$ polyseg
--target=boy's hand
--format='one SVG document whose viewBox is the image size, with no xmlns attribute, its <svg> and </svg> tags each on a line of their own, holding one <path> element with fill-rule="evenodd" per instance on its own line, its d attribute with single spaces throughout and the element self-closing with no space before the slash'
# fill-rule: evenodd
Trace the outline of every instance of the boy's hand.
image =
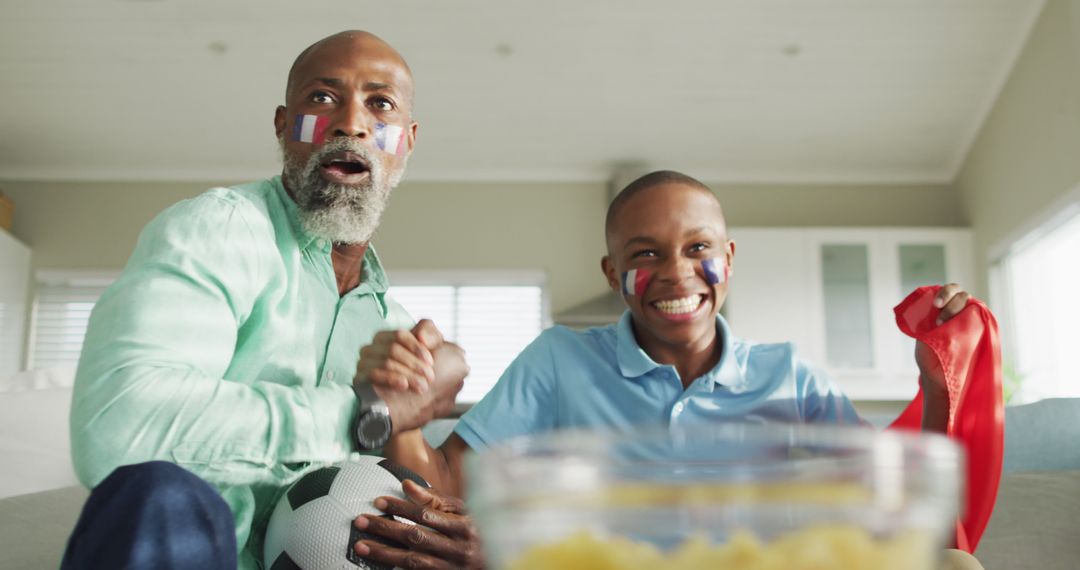
<svg viewBox="0 0 1080 570">
<path fill-rule="evenodd" d="M 923 428 L 930 431 L 944 432 L 948 421 L 950 402 L 946 376 L 941 364 L 933 350 L 921 341 L 916 341 L 915 358 L 919 371 L 920 383 L 924 396 L 924 409 Z M 934 306 L 941 309 L 937 322 L 938 327 L 956 315 L 967 306 L 971 296 L 955 283 L 949 283 L 940 289 L 934 300 Z"/>
<path fill-rule="evenodd" d="M 422 319 L 410 330 L 381 331 L 374 336 L 372 343 L 361 349 L 354 383 L 368 382 L 375 386 L 397 390 L 409 390 L 419 393 L 426 392 L 429 386 L 435 379 L 435 362 L 432 351 L 444 344 L 443 336 L 429 319 Z"/>
<path fill-rule="evenodd" d="M 434 415 L 438 418 L 445 417 L 453 413 L 457 395 L 463 387 L 465 378 L 470 373 L 470 368 L 466 362 L 464 350 L 459 346 L 450 342 L 444 342 L 432 351 L 434 362 L 434 379 L 431 385 L 431 389 L 434 406 Z"/>
<path fill-rule="evenodd" d="M 939 392 L 946 391 L 945 376 L 940 363 L 933 351 L 921 341 L 916 342 L 915 357 L 924 389 L 935 389 Z M 971 296 L 955 283 L 950 283 L 943 286 L 939 291 L 934 300 L 934 306 L 941 309 L 937 322 L 938 327 L 955 316 L 966 307 Z"/>
<path fill-rule="evenodd" d="M 464 351 L 454 343 L 446 342 L 431 320 L 423 319 L 410 330 L 384 331 L 377 334 L 371 344 L 362 349 L 353 384 L 370 383 L 390 408 L 395 434 L 425 425 L 431 419 L 450 415 L 454 410 L 456 396 L 462 388 L 469 369 L 464 358 Z"/>
<path fill-rule="evenodd" d="M 383 512 L 415 522 L 411 525 L 372 515 L 362 515 L 353 522 L 355 527 L 368 533 L 400 543 L 407 548 L 397 548 L 369 540 L 359 541 L 355 547 L 356 554 L 368 559 L 400 568 L 419 569 L 442 569 L 457 568 L 480 569 L 484 567 L 483 554 L 477 532 L 460 499 L 444 495 L 407 480 L 402 485 L 408 500 L 391 497 L 379 497 L 373 504 Z"/>
<path fill-rule="evenodd" d="M 965 291 L 956 283 L 950 283 L 943 286 L 939 291 L 934 300 L 934 306 L 941 309 L 937 322 L 939 326 L 956 315 L 966 307 L 970 299 L 970 295 Z"/>
</svg>

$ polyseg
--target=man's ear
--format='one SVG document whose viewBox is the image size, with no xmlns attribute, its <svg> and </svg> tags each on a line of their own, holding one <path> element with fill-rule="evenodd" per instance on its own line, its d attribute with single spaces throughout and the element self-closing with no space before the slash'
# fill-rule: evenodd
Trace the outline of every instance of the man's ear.
<svg viewBox="0 0 1080 570">
<path fill-rule="evenodd" d="M 275 110 L 274 121 L 276 137 L 281 138 L 286 128 L 286 108 L 279 105 Z"/>
<path fill-rule="evenodd" d="M 725 256 L 727 265 L 729 268 L 733 267 L 733 260 L 735 255 L 736 247 L 736 242 L 729 239 L 725 246 Z"/>
<path fill-rule="evenodd" d="M 411 155 L 414 148 L 418 129 L 418 123 L 414 121 L 410 124 L 408 131 L 407 142 L 407 155 Z"/>
<path fill-rule="evenodd" d="M 601 269 L 611 289 L 616 292 L 621 292 L 621 285 L 614 265 L 609 256 L 604 256 L 601 260 Z"/>
</svg>

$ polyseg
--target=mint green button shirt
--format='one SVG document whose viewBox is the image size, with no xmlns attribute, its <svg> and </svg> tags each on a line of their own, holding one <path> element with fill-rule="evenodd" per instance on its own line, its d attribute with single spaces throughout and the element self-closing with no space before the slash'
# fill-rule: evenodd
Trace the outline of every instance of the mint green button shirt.
<svg viewBox="0 0 1080 570">
<path fill-rule="evenodd" d="M 92 488 L 118 466 L 158 459 L 178 463 L 218 488 L 235 515 L 241 567 L 254 568 L 261 555 L 262 531 L 280 489 L 315 467 L 347 459 L 352 451 L 350 431 L 358 407 L 350 387 L 361 349 L 379 330 L 411 327 L 410 316 L 386 294 L 387 280 L 373 247 L 366 252 L 360 286 L 339 298 L 328 242 L 303 233 L 296 206 L 277 178 L 230 188 L 217 188 L 166 209 L 145 228 L 121 277 L 102 295 L 91 316 L 75 384 L 70 421 L 73 462 L 81 482 Z"/>
</svg>

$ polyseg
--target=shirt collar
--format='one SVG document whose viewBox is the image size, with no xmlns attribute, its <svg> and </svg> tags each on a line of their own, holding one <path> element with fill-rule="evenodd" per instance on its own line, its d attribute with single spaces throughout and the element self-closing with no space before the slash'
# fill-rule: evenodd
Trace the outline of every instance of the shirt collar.
<svg viewBox="0 0 1080 570">
<path fill-rule="evenodd" d="M 633 333 L 631 312 L 626 310 L 616 326 L 616 356 L 620 373 L 627 378 L 635 378 L 640 377 L 658 368 L 666 366 L 655 362 L 638 344 Z M 733 353 L 733 339 L 729 326 L 724 318 L 717 314 L 717 333 L 721 339 L 722 349 L 720 360 L 712 369 L 702 376 L 710 390 L 718 384 L 737 392 L 745 390 L 746 382 L 743 367 L 739 365 L 736 357 Z"/>
<path fill-rule="evenodd" d="M 376 302 L 382 317 L 387 318 L 389 308 L 385 298 L 388 287 L 388 281 L 380 260 L 373 245 L 370 243 L 365 253 L 360 284 L 347 294 L 358 296 L 371 294 Z"/>
<path fill-rule="evenodd" d="M 360 285 L 347 294 L 352 295 L 373 294 L 378 304 L 384 319 L 388 312 L 388 307 L 384 298 L 389 285 L 385 272 L 373 244 L 369 244 L 364 256 Z M 300 221 L 299 207 L 285 189 L 280 176 L 275 176 L 270 180 L 282 204 L 300 250 L 314 248 L 329 256 L 332 246 L 328 240 L 316 237 L 306 232 Z"/>
<path fill-rule="evenodd" d="M 297 243 L 300 250 L 305 250 L 313 246 L 328 253 L 330 249 L 330 245 L 328 241 L 313 236 L 305 231 L 301 222 L 299 207 L 284 187 L 280 174 L 272 178 L 271 182 L 283 206 L 287 218 L 292 229 Z"/>
</svg>

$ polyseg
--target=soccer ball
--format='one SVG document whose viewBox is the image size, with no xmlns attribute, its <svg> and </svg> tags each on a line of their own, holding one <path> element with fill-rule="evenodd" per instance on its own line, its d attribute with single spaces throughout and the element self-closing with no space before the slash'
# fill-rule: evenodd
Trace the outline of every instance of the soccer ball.
<svg viewBox="0 0 1080 570">
<path fill-rule="evenodd" d="M 361 559 L 354 554 L 353 547 L 358 540 L 367 539 L 387 543 L 384 539 L 354 529 L 353 522 L 360 514 L 376 514 L 411 524 L 406 520 L 383 514 L 372 506 L 374 499 L 381 496 L 403 497 L 402 481 L 410 479 L 426 487 L 430 486 L 420 476 L 410 470 L 381 457 L 361 456 L 358 461 L 350 461 L 310 472 L 294 483 L 278 501 L 269 521 L 264 542 L 264 565 L 271 570 L 352 570 L 356 569 L 389 570 L 388 566 Z"/>
</svg>

